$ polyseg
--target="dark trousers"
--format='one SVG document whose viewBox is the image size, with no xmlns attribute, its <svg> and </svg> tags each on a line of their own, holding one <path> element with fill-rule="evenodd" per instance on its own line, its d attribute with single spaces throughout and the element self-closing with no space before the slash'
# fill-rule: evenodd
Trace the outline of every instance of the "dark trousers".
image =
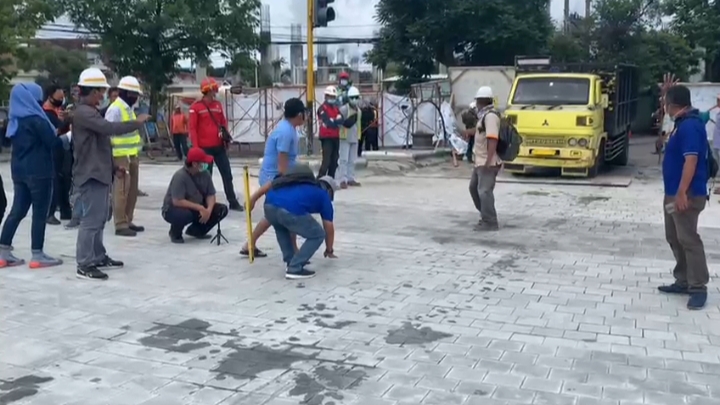
<svg viewBox="0 0 720 405">
<path fill-rule="evenodd" d="M 699 214 L 706 206 L 706 197 L 693 197 L 689 196 L 689 207 L 684 211 L 676 211 L 669 215 L 664 208 L 664 222 L 666 239 L 670 246 L 677 263 L 673 271 L 677 284 L 687 286 L 690 290 L 705 291 L 709 278 L 709 272 L 703 243 L 697 231 Z M 663 205 L 674 203 L 674 197 L 664 197 Z"/>
<path fill-rule="evenodd" d="M 7 207 L 7 199 L 2 178 L 0 175 L 0 223 L 1 223 L 4 217 Z"/>
<path fill-rule="evenodd" d="M 13 239 L 20 223 L 26 216 L 31 206 L 33 206 L 31 230 L 31 250 L 43 250 L 47 217 L 51 199 L 53 184 L 53 179 L 47 178 L 45 179 L 32 179 L 28 180 L 14 181 L 14 197 L 12 207 L 6 219 L 0 235 L 0 245 L 8 246 L 12 246 Z"/>
<path fill-rule="evenodd" d="M 495 205 L 494 190 L 496 184 L 496 180 L 500 167 L 476 167 L 473 172 L 469 186 L 469 191 L 474 204 L 476 208 L 481 215 L 482 222 L 492 225 L 497 225 L 498 221 Z"/>
<path fill-rule="evenodd" d="M 188 135 L 184 133 L 182 134 L 173 134 L 173 141 L 174 147 L 178 160 L 183 160 L 187 155 L 189 150 L 188 143 Z"/>
<path fill-rule="evenodd" d="M 61 219 L 68 220 L 72 217 L 72 211 L 70 201 L 70 195 L 72 191 L 72 159 L 73 161 L 72 151 L 68 151 L 58 148 L 54 153 L 54 166 L 56 171 L 56 175 L 53 186 L 51 201 L 48 213 L 49 217 L 54 215 L 59 208 Z"/>
<path fill-rule="evenodd" d="M 472 162 L 474 161 L 473 156 L 473 150 L 475 141 L 475 137 L 471 135 L 468 140 L 468 145 L 466 153 L 466 158 L 468 162 Z"/>
<path fill-rule="evenodd" d="M 320 177 L 327 175 L 334 178 L 338 167 L 340 144 L 339 138 L 331 139 L 327 138 L 320 139 L 322 152 L 322 160 L 318 175 Z"/>
<path fill-rule="evenodd" d="M 369 127 L 364 131 L 363 136 L 363 140 L 362 144 L 364 145 L 364 151 L 371 151 L 369 150 L 375 151 L 379 150 L 379 144 L 378 127 Z"/>
<path fill-rule="evenodd" d="M 216 165 L 221 176 L 225 193 L 229 203 L 232 204 L 238 203 L 238 200 L 234 190 L 232 172 L 226 148 L 222 146 L 209 148 L 202 148 L 205 152 L 213 157 L 214 162 L 210 164 L 208 170 L 212 176 L 213 166 Z"/>
<path fill-rule="evenodd" d="M 228 208 L 225 204 L 216 203 L 209 219 L 206 223 L 200 223 L 200 212 L 184 208 L 171 206 L 168 210 L 162 213 L 163 219 L 171 225 L 170 231 L 173 236 L 178 237 L 182 236 L 182 232 L 185 227 L 189 225 L 186 234 L 197 237 L 205 235 L 222 220 L 228 215 Z"/>
</svg>

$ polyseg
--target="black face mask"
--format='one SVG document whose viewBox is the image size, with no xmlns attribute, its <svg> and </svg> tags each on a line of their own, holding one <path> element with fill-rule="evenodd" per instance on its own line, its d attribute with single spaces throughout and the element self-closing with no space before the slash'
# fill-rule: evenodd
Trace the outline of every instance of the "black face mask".
<svg viewBox="0 0 720 405">
<path fill-rule="evenodd" d="M 134 106 L 136 103 L 138 99 L 138 97 L 131 96 L 127 96 L 124 100 L 129 106 Z"/>
<path fill-rule="evenodd" d="M 53 106 L 57 108 L 62 107 L 63 103 L 64 105 L 64 100 L 59 100 L 52 98 L 51 97 L 50 102 Z"/>
</svg>

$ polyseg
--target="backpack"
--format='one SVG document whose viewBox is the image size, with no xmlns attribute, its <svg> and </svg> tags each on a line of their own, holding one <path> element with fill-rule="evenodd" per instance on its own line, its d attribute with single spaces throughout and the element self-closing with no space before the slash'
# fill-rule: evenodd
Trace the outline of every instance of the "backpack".
<svg viewBox="0 0 720 405">
<path fill-rule="evenodd" d="M 516 128 L 506 117 L 502 117 L 498 112 L 492 110 L 487 113 L 495 113 L 500 119 L 498 138 L 498 143 L 496 151 L 499 158 L 504 162 L 511 162 L 519 155 L 520 146 L 523 141 Z"/>
</svg>

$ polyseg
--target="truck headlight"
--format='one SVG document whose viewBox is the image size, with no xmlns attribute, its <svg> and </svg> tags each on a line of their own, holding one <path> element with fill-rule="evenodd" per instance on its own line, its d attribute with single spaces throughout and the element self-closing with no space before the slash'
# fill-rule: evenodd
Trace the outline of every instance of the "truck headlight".
<svg viewBox="0 0 720 405">
<path fill-rule="evenodd" d="M 583 138 L 581 139 L 579 139 L 578 144 L 580 147 L 584 147 L 583 148 L 588 146 L 588 140 Z"/>
<path fill-rule="evenodd" d="M 568 141 L 568 145 L 572 147 L 576 146 L 578 144 L 578 140 L 574 138 L 570 138 Z"/>
</svg>

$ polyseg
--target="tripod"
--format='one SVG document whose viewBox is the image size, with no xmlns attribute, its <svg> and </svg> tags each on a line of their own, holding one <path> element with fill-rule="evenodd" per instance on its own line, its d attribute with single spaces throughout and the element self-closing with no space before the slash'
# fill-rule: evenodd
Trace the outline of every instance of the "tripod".
<svg viewBox="0 0 720 405">
<path fill-rule="evenodd" d="M 218 247 L 219 246 L 221 245 L 224 240 L 225 243 L 229 243 L 229 242 L 222 233 L 220 222 L 218 222 L 216 229 L 216 233 L 210 241 L 211 244 L 215 243 Z"/>
</svg>

